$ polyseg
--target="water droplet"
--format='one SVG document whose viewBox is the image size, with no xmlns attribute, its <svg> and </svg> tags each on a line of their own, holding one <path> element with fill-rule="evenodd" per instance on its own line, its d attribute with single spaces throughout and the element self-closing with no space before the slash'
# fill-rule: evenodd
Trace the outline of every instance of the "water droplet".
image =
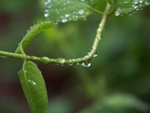
<svg viewBox="0 0 150 113">
<path fill-rule="evenodd" d="M 30 80 L 28 80 L 28 82 L 33 82 Z"/>
<path fill-rule="evenodd" d="M 62 21 L 62 23 L 66 23 L 68 21 L 67 18 L 63 18 Z"/>
<path fill-rule="evenodd" d="M 137 9 L 139 7 L 136 5 L 132 8 Z"/>
<path fill-rule="evenodd" d="M 136 10 L 137 11 L 139 11 L 138 7 Z"/>
<path fill-rule="evenodd" d="M 63 58 L 59 58 L 58 61 L 59 59 L 59 63 L 64 64 L 65 63 L 65 59 Z"/>
<path fill-rule="evenodd" d="M 118 8 L 115 13 L 115 16 L 119 16 L 121 14 L 121 10 L 122 9 Z"/>
<path fill-rule="evenodd" d="M 94 58 L 97 57 L 97 52 L 95 52 L 93 56 Z M 89 54 L 92 49 L 88 49 L 88 54 Z"/>
<path fill-rule="evenodd" d="M 69 14 L 65 14 L 65 17 L 69 17 L 70 15 Z"/>
<path fill-rule="evenodd" d="M 91 63 L 89 62 L 83 62 L 82 61 L 81 66 L 86 67 L 90 67 L 91 65 Z"/>
<path fill-rule="evenodd" d="M 124 1 L 124 4 L 126 4 L 130 3 L 130 0 L 128 1 Z"/>
<path fill-rule="evenodd" d="M 81 66 L 85 67 L 85 63 L 83 63 L 85 62 L 81 63 Z"/>
<path fill-rule="evenodd" d="M 150 2 L 148 0 L 147 2 L 146 0 L 145 5 L 150 5 Z"/>
<path fill-rule="evenodd" d="M 133 2 L 134 4 L 138 4 L 138 0 L 134 0 Z"/>
<path fill-rule="evenodd" d="M 139 0 L 139 3 L 143 3 L 143 0 Z"/>
<path fill-rule="evenodd" d="M 46 13 L 44 15 L 45 17 L 49 17 L 47 16 L 50 14 Z"/>
<path fill-rule="evenodd" d="M 97 52 L 95 52 L 93 56 L 94 58 L 97 57 Z"/>
<path fill-rule="evenodd" d="M 47 57 L 42 57 L 42 62 L 47 63 L 48 63 L 50 59 Z"/>
<path fill-rule="evenodd" d="M 35 85 L 36 85 L 36 82 L 32 81 L 32 84 Z"/>
<path fill-rule="evenodd" d="M 91 65 L 91 63 L 88 63 L 84 66 L 86 67 L 90 67 Z"/>
<path fill-rule="evenodd" d="M 132 16 L 132 13 L 130 11 L 129 16 Z"/>
<path fill-rule="evenodd" d="M 44 11 L 44 17 L 48 17 L 49 15 L 47 7 Z"/>
<path fill-rule="evenodd" d="M 84 10 L 82 9 L 80 10 L 79 11 L 80 16 L 81 15 L 84 14 Z"/>
<path fill-rule="evenodd" d="M 26 69 L 24 72 L 25 73 L 27 73 Z"/>
<path fill-rule="evenodd" d="M 44 4 L 45 2 L 45 5 L 47 5 L 51 3 L 51 0 L 45 0 Z"/>
</svg>

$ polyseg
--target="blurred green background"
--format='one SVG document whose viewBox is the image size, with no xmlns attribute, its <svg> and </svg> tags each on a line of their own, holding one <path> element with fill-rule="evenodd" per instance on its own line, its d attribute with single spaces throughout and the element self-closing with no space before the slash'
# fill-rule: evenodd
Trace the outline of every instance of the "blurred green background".
<svg viewBox="0 0 150 113">
<path fill-rule="evenodd" d="M 60 66 L 38 63 L 38 66 L 41 70 L 45 79 L 49 97 L 49 109 L 48 113 L 150 113 L 150 7 L 147 7 L 131 16 L 125 15 L 119 17 L 111 16 L 107 22 L 103 35 L 103 39 L 97 51 L 98 56 L 92 59 L 92 65 L 88 68 L 77 66 Z M 36 36 L 27 52 L 31 55 L 44 56 L 48 56 L 52 58 L 64 57 L 65 58 L 74 58 L 81 57 L 86 54 L 91 47 L 94 39 L 100 18 L 100 17 L 94 14 L 87 18 L 87 21 L 70 22 L 70 23 L 58 25 L 56 29 L 50 29 Z M 38 21 L 44 19 L 43 16 L 44 9 L 41 1 L 23 0 L 1 0 L 0 7 L 0 50 L 14 52 L 19 42 L 23 36 L 30 27 L 32 25 Z M 17 73 L 20 69 L 22 64 L 20 60 L 9 58 L 0 58 L 0 113 L 30 113 L 30 111 L 19 82 Z"/>
</svg>

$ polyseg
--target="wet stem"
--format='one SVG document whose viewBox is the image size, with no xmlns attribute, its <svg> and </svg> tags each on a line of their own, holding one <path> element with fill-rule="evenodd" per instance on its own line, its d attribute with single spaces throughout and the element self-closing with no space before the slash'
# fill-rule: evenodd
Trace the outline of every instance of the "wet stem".
<svg viewBox="0 0 150 113">
<path fill-rule="evenodd" d="M 96 36 L 92 47 L 90 51 L 89 50 L 88 54 L 80 58 L 71 59 L 57 58 L 56 59 L 45 57 L 30 56 L 25 54 L 24 51 L 22 54 L 14 53 L 10 52 L 0 51 L 0 55 L 2 58 L 5 57 L 10 57 L 19 59 L 35 61 L 40 62 L 53 64 L 62 65 L 71 65 L 69 64 L 80 65 L 82 63 L 89 61 L 94 55 L 98 46 L 100 41 L 101 41 L 102 34 L 107 18 L 110 13 L 109 13 L 111 9 L 110 3 L 109 5 L 108 3 L 104 12 L 103 12 L 101 21 L 97 30 Z M 21 47 L 22 50 L 25 48 Z"/>
</svg>

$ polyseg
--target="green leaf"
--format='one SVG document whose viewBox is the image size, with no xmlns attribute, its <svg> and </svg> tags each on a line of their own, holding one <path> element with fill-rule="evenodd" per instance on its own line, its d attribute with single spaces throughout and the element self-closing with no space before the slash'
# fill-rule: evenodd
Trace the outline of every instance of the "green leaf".
<svg viewBox="0 0 150 113">
<path fill-rule="evenodd" d="M 47 9 L 46 7 L 44 16 L 47 17 L 56 22 L 60 22 L 65 23 L 71 21 L 76 21 L 80 19 L 84 19 L 89 15 L 92 13 L 90 9 L 90 7 L 93 7 L 98 0 L 52 0 L 48 0 L 45 2 Z"/>
<path fill-rule="evenodd" d="M 27 30 L 27 32 L 25 36 L 23 38 L 19 44 L 19 45 L 16 50 L 15 52 L 17 53 L 21 53 L 21 48 L 20 48 L 21 46 L 24 51 L 29 45 L 34 37 L 41 32 L 50 28 L 54 28 L 54 24 L 49 20 L 45 20 L 47 21 L 41 21 L 36 24 L 32 25 L 34 26 L 31 26 L 29 30 Z"/>
<path fill-rule="evenodd" d="M 115 15 L 118 16 L 124 14 L 129 14 L 127 13 L 131 14 L 142 9 L 144 7 L 148 5 L 150 5 L 150 0 L 118 0 L 118 2 L 114 2 L 117 4 L 115 4 L 116 6 L 116 10 Z M 110 1 L 115 1 L 113 0 L 107 0 Z"/>
<path fill-rule="evenodd" d="M 28 103 L 32 112 L 33 113 L 46 113 L 48 108 L 48 100 L 46 88 L 44 80 L 40 71 L 38 68 L 33 62 L 29 61 L 28 62 L 24 62 L 23 68 L 19 71 L 19 78 L 25 95 Z"/>
</svg>

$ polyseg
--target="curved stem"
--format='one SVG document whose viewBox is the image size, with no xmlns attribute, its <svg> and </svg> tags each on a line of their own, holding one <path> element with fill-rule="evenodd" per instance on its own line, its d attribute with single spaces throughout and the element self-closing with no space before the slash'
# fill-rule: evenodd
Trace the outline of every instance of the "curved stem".
<svg viewBox="0 0 150 113">
<path fill-rule="evenodd" d="M 41 28 L 37 30 L 39 31 L 35 31 L 38 29 L 32 29 L 31 32 L 30 36 L 27 32 L 27 34 L 31 37 L 27 37 L 26 35 L 25 39 L 24 37 L 22 42 L 21 40 L 20 46 L 17 48 L 16 53 L 15 53 L 0 51 L 0 56 L 13 57 L 13 58 L 24 59 L 33 61 L 37 61 L 45 63 L 58 64 L 62 65 L 67 64 L 67 65 L 71 64 L 75 64 L 77 65 L 83 62 L 85 62 L 91 59 L 96 51 L 97 47 L 98 47 L 99 43 L 101 40 L 102 34 L 107 18 L 108 14 L 109 16 L 109 12 L 111 8 L 111 7 L 108 3 L 106 7 L 106 8 L 102 16 L 102 17 L 101 21 L 97 30 L 97 33 L 92 47 L 90 52 L 86 55 L 84 57 L 72 59 L 67 59 L 59 58 L 55 59 L 46 57 L 41 57 L 25 55 L 26 54 L 19 54 L 22 52 L 22 48 L 23 50 L 28 47 L 29 43 L 27 42 L 30 42 L 33 37 L 33 35 L 36 36 L 32 33 L 35 32 L 36 34 L 38 33 L 42 30 L 44 29 L 40 29 L 43 27 L 39 27 Z M 52 26 L 51 24 L 50 26 L 46 23 L 44 24 L 46 28 Z M 43 25 L 42 23 L 41 25 Z M 35 28 L 37 28 L 36 26 Z"/>
</svg>

